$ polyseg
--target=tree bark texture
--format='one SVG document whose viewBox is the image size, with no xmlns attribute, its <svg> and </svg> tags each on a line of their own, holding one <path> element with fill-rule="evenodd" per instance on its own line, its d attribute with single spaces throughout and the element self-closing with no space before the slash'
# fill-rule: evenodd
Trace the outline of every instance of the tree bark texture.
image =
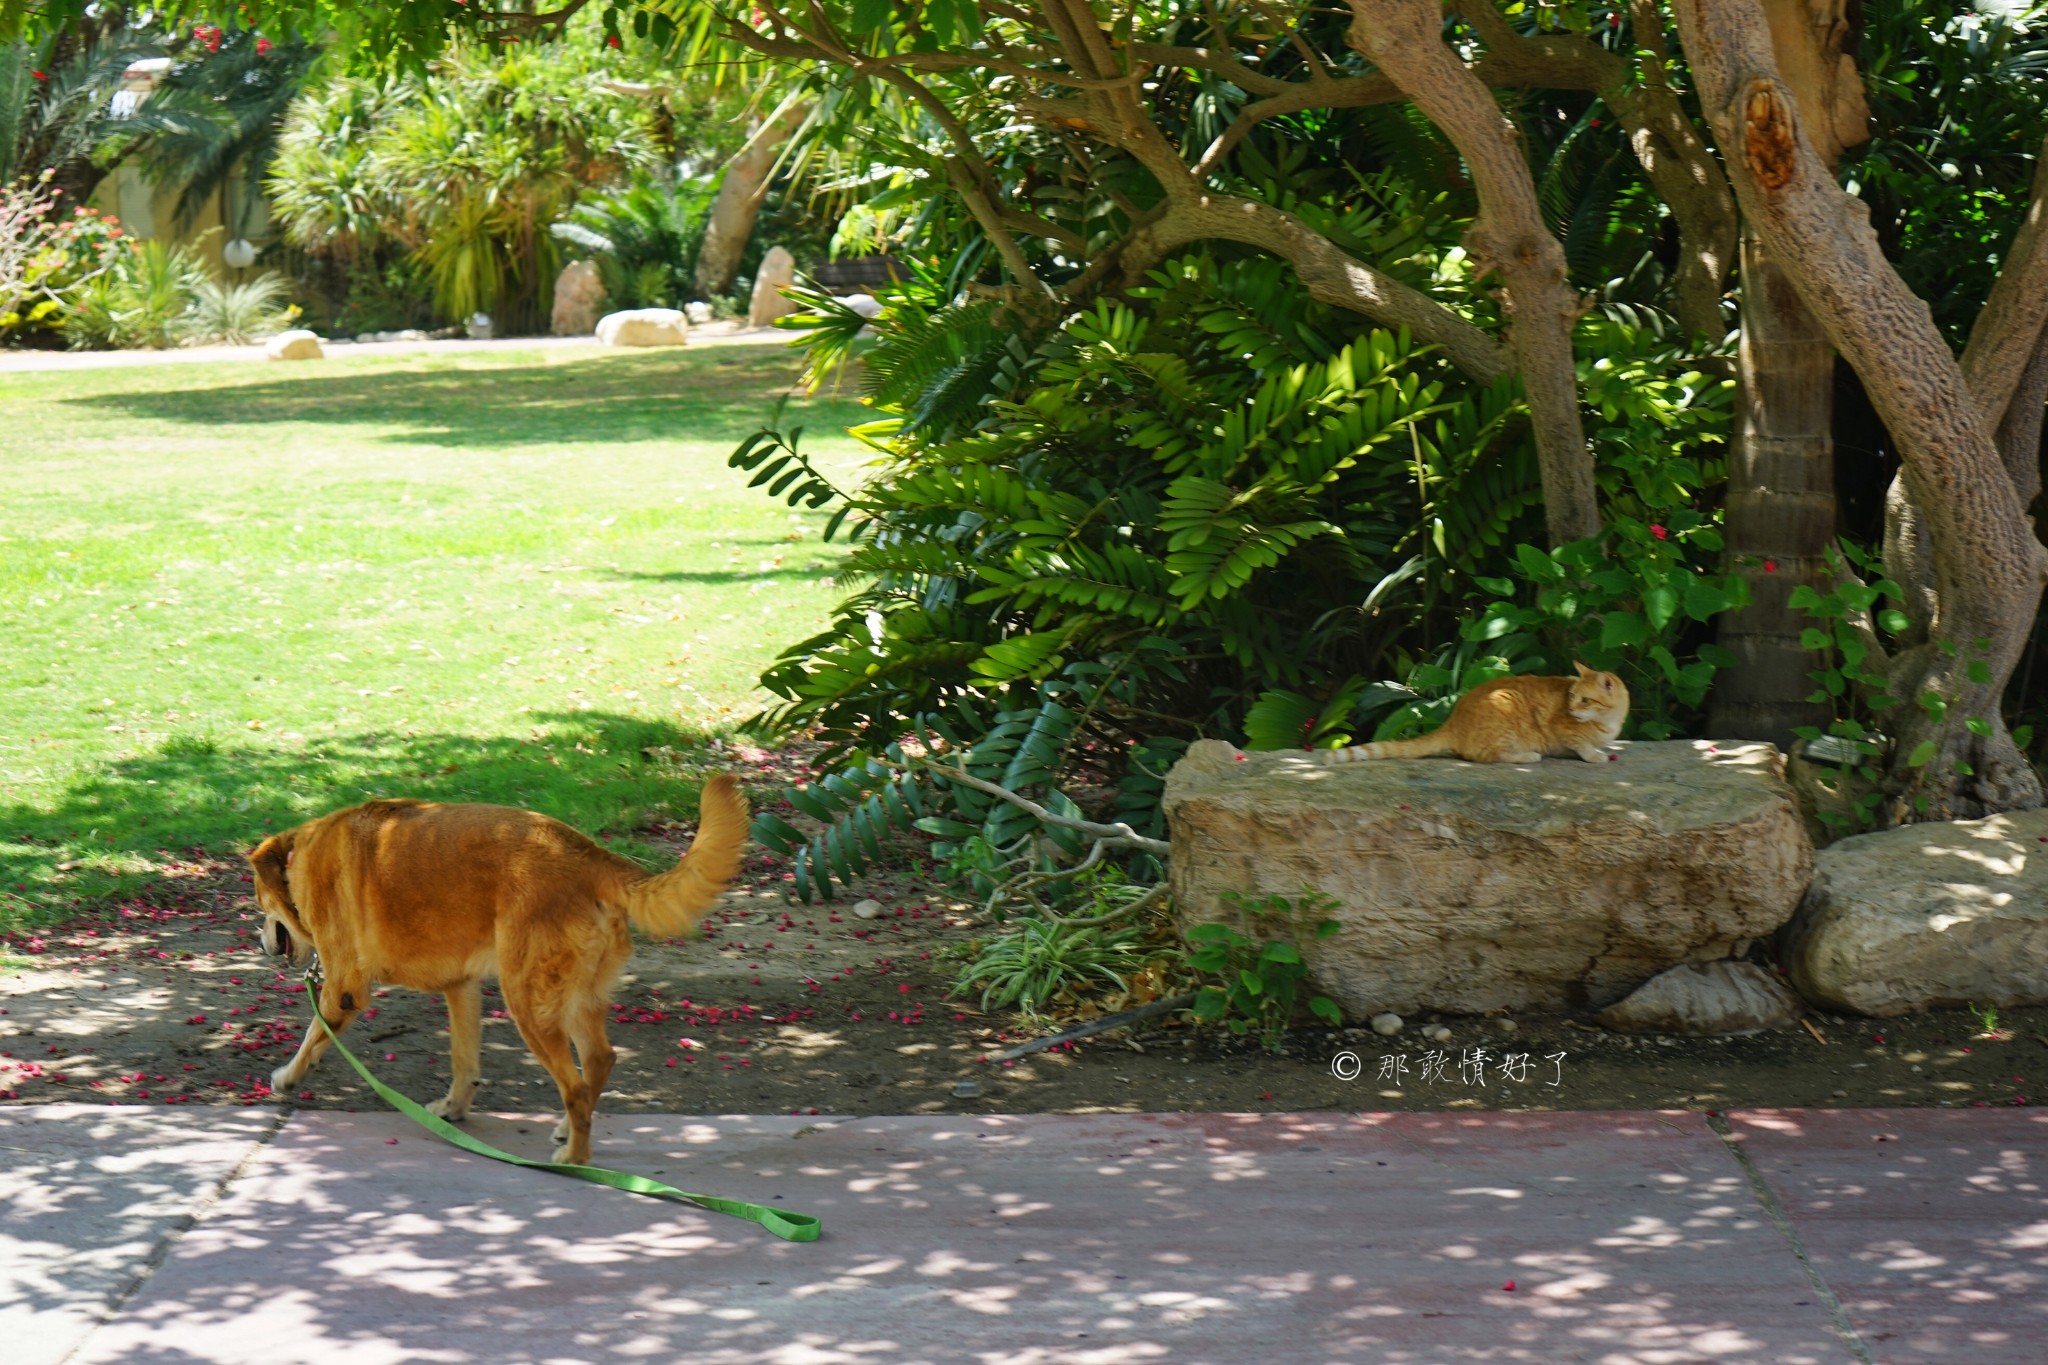
<svg viewBox="0 0 2048 1365">
<path fill-rule="evenodd" d="M 1476 187 L 1480 208 L 1465 241 L 1481 274 L 1496 274 L 1500 280 L 1510 348 L 1522 379 L 1541 471 L 1548 535 L 1553 546 L 1598 534 L 1601 526 L 1593 461 L 1581 419 L 1571 333 L 1585 308 L 1569 282 L 1563 249 L 1545 223 L 1518 132 L 1503 115 L 1491 91 L 1443 41 L 1443 9 L 1438 0 L 1350 0 L 1354 16 L 1350 40 L 1458 147 Z"/>
<path fill-rule="evenodd" d="M 1788 601 L 1799 585 L 1827 592 L 1824 551 L 1835 533 L 1832 437 L 1834 348 L 1807 309 L 1787 270 L 1753 234 L 1744 236 L 1741 261 L 1742 305 L 1737 423 L 1730 455 L 1724 528 L 1730 568 L 1747 579 L 1752 605 L 1720 616 L 1719 641 L 1739 662 L 1716 676 L 1708 727 L 1713 735 L 1772 742 L 1789 751 L 1796 727 L 1828 725 L 1831 706 L 1807 701 L 1824 658 L 1798 643 L 1810 621 Z"/>
<path fill-rule="evenodd" d="M 763 121 L 727 165 L 709 215 L 695 271 L 696 290 L 704 298 L 730 293 L 782 149 L 811 113 L 809 102 L 789 101 Z"/>
<path fill-rule="evenodd" d="M 2042 804 L 2041 780 L 2012 743 L 2000 713 L 2000 700 L 2032 625 L 2048 567 L 1963 375 L 1924 302 L 1910 292 L 1884 257 L 1863 205 L 1842 191 L 1805 128 L 1799 103 L 1779 70 L 1763 6 L 1756 0 L 1676 0 L 1674 8 L 1708 119 L 1725 156 L 1748 225 L 1779 259 L 1798 263 L 1792 279 L 1822 328 L 1855 369 L 1900 450 L 1908 492 L 1925 518 L 1939 592 L 1928 643 L 1893 660 L 1892 691 L 1902 699 L 1888 771 L 1893 820 L 1934 819 Z M 1965 718 L 1982 720 L 1991 733 L 1981 738 L 1964 728 Z M 1911 762 L 1923 741 L 1934 746 L 1933 761 Z M 1940 708 L 1916 704 L 1931 693 Z"/>
</svg>

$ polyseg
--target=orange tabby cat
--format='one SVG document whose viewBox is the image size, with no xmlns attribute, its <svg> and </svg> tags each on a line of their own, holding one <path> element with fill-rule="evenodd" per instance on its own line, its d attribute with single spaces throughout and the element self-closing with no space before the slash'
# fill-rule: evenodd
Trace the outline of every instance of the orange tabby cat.
<svg viewBox="0 0 2048 1365">
<path fill-rule="evenodd" d="M 1576 677 L 1526 675 L 1503 677 L 1481 685 L 1460 699 L 1441 728 L 1418 738 L 1364 744 L 1322 753 L 1322 761 L 1333 764 L 1363 760 L 1422 757 L 1449 754 L 1474 762 L 1533 763 L 1547 756 L 1577 756 L 1591 763 L 1604 760 L 1602 746 L 1616 739 L 1627 716 L 1629 698 L 1625 684 L 1614 674 L 1595 671 L 1578 662 Z"/>
</svg>

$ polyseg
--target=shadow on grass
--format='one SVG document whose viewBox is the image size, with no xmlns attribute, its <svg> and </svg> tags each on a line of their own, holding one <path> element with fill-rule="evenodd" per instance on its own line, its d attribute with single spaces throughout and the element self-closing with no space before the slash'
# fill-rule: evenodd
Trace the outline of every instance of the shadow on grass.
<svg viewBox="0 0 2048 1365">
<path fill-rule="evenodd" d="M 774 580 L 805 582 L 837 573 L 836 567 L 830 565 L 812 568 L 795 565 L 785 565 L 766 570 L 687 571 L 650 572 L 610 570 L 600 576 L 612 581 L 647 583 L 686 583 L 716 585 L 748 584 Z M 780 538 L 761 537 L 749 543 L 770 546 L 783 544 Z M 801 547 L 809 554 L 822 548 L 814 542 Z"/>
<path fill-rule="evenodd" d="M 674 439 L 739 441 L 768 421 L 776 401 L 789 393 L 797 363 L 787 354 L 732 350 L 594 357 L 552 364 L 505 365 L 438 357 L 431 368 L 365 372 L 355 369 L 294 371 L 291 376 L 237 383 L 232 373 L 167 389 L 100 392 L 59 400 L 70 406 L 113 411 L 150 426 L 173 424 L 355 423 L 402 427 L 385 440 L 467 447 Z M 853 404 L 809 399 L 806 404 L 831 426 L 831 409 L 843 407 L 846 425 L 869 415 Z"/>
<path fill-rule="evenodd" d="M 70 784 L 53 805 L 0 804 L 0 926 L 57 918 L 81 901 L 135 892 L 158 875 L 166 862 L 196 856 L 235 857 L 268 834 L 329 811 L 373 798 L 402 796 L 511 805 L 541 811 L 592 834 L 625 834 L 653 818 L 694 819 L 701 773 L 719 765 L 703 734 L 646 718 L 594 711 L 533 714 L 538 739 L 373 731 L 316 739 L 290 751 L 178 736 L 157 751 L 110 763 Z M 631 837 L 615 845 L 630 856 L 655 856 Z"/>
</svg>

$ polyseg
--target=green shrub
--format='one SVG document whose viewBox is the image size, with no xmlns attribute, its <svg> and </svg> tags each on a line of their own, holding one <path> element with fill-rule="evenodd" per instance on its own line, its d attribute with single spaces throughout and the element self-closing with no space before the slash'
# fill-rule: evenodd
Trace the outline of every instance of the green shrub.
<svg viewBox="0 0 2048 1365">
<path fill-rule="evenodd" d="M 1297 900 L 1277 895 L 1255 899 L 1236 893 L 1225 894 L 1241 911 L 1238 926 L 1216 923 L 1196 925 L 1187 930 L 1189 967 L 1216 980 L 1199 988 L 1193 1008 L 1196 1017 L 1205 1022 L 1219 1022 L 1239 1036 L 1255 1031 L 1268 1051 L 1278 1051 L 1299 1004 L 1333 1027 L 1343 1021 L 1337 1004 L 1321 994 L 1301 998 L 1307 969 L 1297 945 L 1303 937 L 1328 938 L 1341 930 L 1337 920 L 1316 917 L 1339 903 L 1321 893 L 1306 889 Z"/>
<path fill-rule="evenodd" d="M 90 280 L 79 292 L 62 325 L 75 346 L 92 349 L 167 348 L 183 342 L 196 290 L 207 278 L 195 252 L 187 245 L 174 245 L 160 239 L 130 241 L 126 250 L 115 252 L 108 269 Z"/>
<path fill-rule="evenodd" d="M 590 253 L 597 262 L 611 308 L 678 307 L 695 297 L 694 272 L 716 186 L 708 178 L 676 182 L 643 173 L 625 188 L 579 201 L 567 221 L 554 224 L 553 234 Z"/>
</svg>

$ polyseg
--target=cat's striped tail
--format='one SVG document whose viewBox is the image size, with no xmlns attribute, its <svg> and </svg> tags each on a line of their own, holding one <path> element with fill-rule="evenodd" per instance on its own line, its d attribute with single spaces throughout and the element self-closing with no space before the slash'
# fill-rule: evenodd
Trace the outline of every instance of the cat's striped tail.
<svg viewBox="0 0 2048 1365">
<path fill-rule="evenodd" d="M 1324 764 L 1339 764 L 1369 760 L 1429 757 L 1455 753 L 1454 747 L 1440 729 L 1427 735 L 1407 740 L 1382 741 L 1322 752 L 1321 759 Z"/>
</svg>

